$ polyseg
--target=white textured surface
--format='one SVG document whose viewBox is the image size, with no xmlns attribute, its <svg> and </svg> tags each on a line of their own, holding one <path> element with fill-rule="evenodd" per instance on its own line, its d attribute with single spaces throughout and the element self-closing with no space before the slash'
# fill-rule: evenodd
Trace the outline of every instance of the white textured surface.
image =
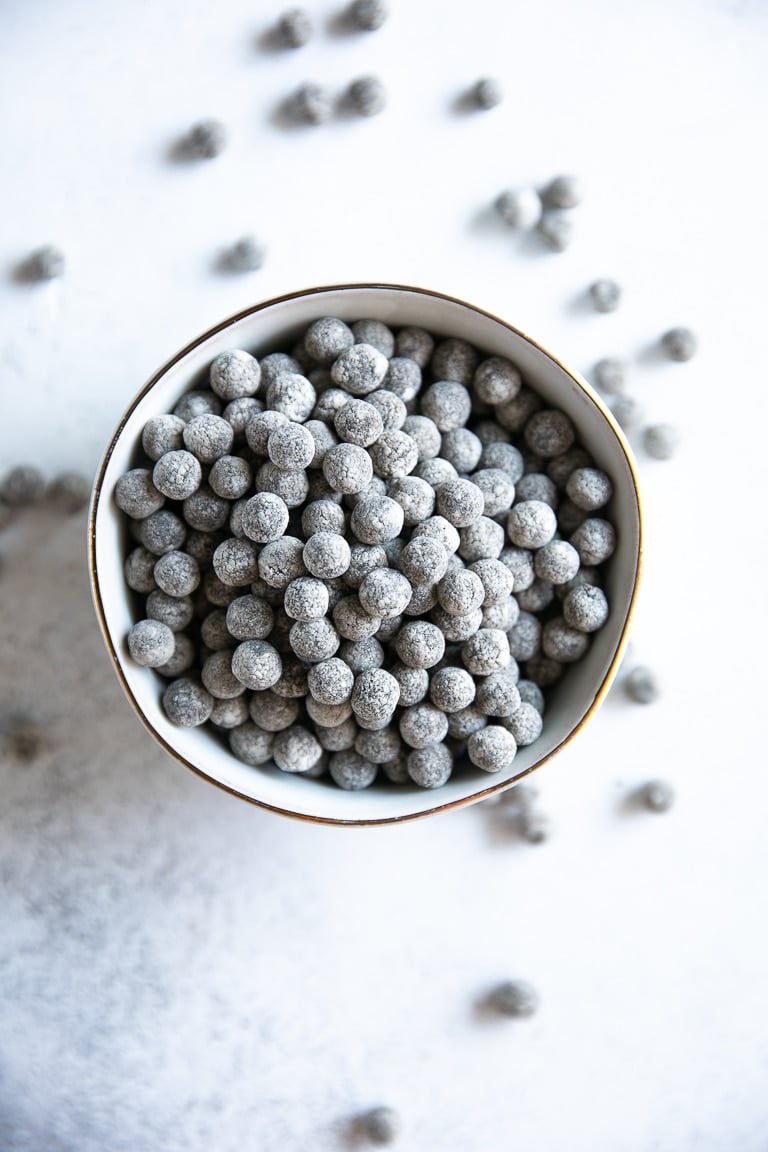
<svg viewBox="0 0 768 1152">
<path fill-rule="evenodd" d="M 64 524 L 39 511 L 4 534 L 0 609 L 2 714 L 27 710 L 49 722 L 52 749 L 30 767 L 2 760 L 0 981 L 4 1005 L 0 1053 L 0 1147 L 5 1152 L 199 1152 L 328 1150 L 353 1146 L 344 1126 L 360 1108 L 387 1101 L 404 1113 L 403 1149 L 599 1152 L 763 1152 L 768 1121 L 768 966 L 762 656 L 764 352 L 766 13 L 761 2 L 550 3 L 539 10 L 479 0 L 457 11 L 422 0 L 396 4 L 389 24 L 368 38 L 321 35 L 295 55 L 265 54 L 257 40 L 280 9 L 263 3 L 41 1 L 2 5 L 0 153 L 3 163 L 0 459 L 93 469 L 118 417 L 148 375 L 197 332 L 255 300 L 315 283 L 379 279 L 435 286 L 502 314 L 585 372 L 604 353 L 626 353 L 650 418 L 678 420 L 685 436 L 678 457 L 665 465 L 642 459 L 648 555 L 633 649 L 660 672 L 665 696 L 652 708 L 630 707 L 616 691 L 577 742 L 540 774 L 541 800 L 556 824 L 550 844 L 521 845 L 486 807 L 392 828 L 353 830 L 305 826 L 250 808 L 216 791 L 164 758 L 130 712 L 107 662 L 86 586 L 84 517 Z M 588 188 L 573 247 L 560 257 L 518 245 L 494 225 L 486 209 L 502 186 L 577 170 Z M 306 77 L 342 84 L 365 71 L 379 71 L 392 96 L 382 117 L 297 133 L 272 122 L 274 104 Z M 228 152 L 206 166 L 170 165 L 166 151 L 196 118 L 220 114 L 233 132 Z M 529 1021 L 493 1021 L 474 1007 L 495 980 L 518 975 L 537 985 L 542 1010 Z M 265 237 L 270 253 L 263 271 L 234 279 L 211 271 L 219 249 L 252 228 Z M 41 287 L 14 283 L 10 270 L 34 246 L 56 241 L 69 257 L 65 280 Z M 504 77 L 507 100 L 476 118 L 452 113 L 454 97 L 483 72 Z M 686 366 L 658 363 L 650 350 L 661 330 L 688 322 L 701 334 L 701 354 Z M 626 811 L 627 793 L 653 774 L 669 777 L 679 794 L 665 817 Z M 613 273 L 626 285 L 625 305 L 611 317 L 592 314 L 578 302 L 587 283 Z M 311 4 L 322 24 L 338 8 Z"/>
</svg>

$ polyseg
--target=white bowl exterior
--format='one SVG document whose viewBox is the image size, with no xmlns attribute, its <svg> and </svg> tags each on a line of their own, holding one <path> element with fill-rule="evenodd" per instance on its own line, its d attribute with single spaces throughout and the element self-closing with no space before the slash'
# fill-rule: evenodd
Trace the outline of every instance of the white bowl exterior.
<svg viewBox="0 0 768 1152">
<path fill-rule="evenodd" d="M 91 509 L 90 556 L 94 597 L 117 674 L 145 725 L 166 748 L 198 773 L 244 798 L 291 815 L 334 822 L 375 823 L 411 817 L 476 800 L 509 785 L 557 751 L 592 712 L 609 685 L 620 660 L 638 580 L 641 554 L 641 522 L 637 486 L 631 455 L 620 430 L 592 390 L 543 349 L 504 322 L 464 302 L 416 288 L 382 285 L 354 285 L 314 289 L 261 305 L 218 326 L 169 363 L 140 393 L 125 415 L 103 459 Z M 249 767 L 236 759 L 208 727 L 183 729 L 169 723 L 159 702 L 166 683 L 153 671 L 135 665 L 128 656 L 125 637 L 135 620 L 131 593 L 124 581 L 125 523 L 112 498 L 117 479 L 134 464 L 142 429 L 150 416 L 169 411 L 189 387 L 205 387 L 207 370 L 214 357 L 226 349 L 245 348 L 260 357 L 273 350 L 288 348 L 314 318 L 332 314 L 348 321 L 373 317 L 395 326 L 417 325 L 437 334 L 467 339 L 488 355 L 508 356 L 520 369 L 524 379 L 550 405 L 564 410 L 574 423 L 579 441 L 613 480 L 615 494 L 609 513 L 617 527 L 618 547 L 606 570 L 606 590 L 610 604 L 610 620 L 594 637 L 586 657 L 568 669 L 563 682 L 552 690 L 542 735 L 534 744 L 519 750 L 510 772 L 494 775 L 462 773 L 437 790 L 385 784 L 357 792 L 342 790 L 330 781 L 307 779 L 270 768 Z"/>
</svg>

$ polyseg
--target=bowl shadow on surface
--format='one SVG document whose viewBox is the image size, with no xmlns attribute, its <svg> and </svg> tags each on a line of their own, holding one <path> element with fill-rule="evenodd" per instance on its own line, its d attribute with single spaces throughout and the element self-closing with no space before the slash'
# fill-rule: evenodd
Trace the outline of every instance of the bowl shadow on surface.
<svg viewBox="0 0 768 1152">
<path fill-rule="evenodd" d="M 8 641 L 0 657 L 0 685 L 5 719 L 19 716 L 40 723 L 45 740 L 39 754 L 27 761 L 6 756 L 0 761 L 0 777 L 6 780 L 6 801 L 0 814 L 0 829 L 7 825 L 9 839 L 14 831 L 14 806 L 9 797 L 16 792 L 28 812 L 39 810 L 42 823 L 66 801 L 77 801 L 77 823 L 97 822 L 119 802 L 121 819 L 140 830 L 157 811 L 159 801 L 196 810 L 210 802 L 210 791 L 181 770 L 168 772 L 165 755 L 126 706 L 118 680 L 105 666 L 103 642 L 93 610 L 85 558 L 86 514 L 69 518 L 41 509 L 25 510 L 5 557 L 4 594 L 0 615 Z"/>
</svg>

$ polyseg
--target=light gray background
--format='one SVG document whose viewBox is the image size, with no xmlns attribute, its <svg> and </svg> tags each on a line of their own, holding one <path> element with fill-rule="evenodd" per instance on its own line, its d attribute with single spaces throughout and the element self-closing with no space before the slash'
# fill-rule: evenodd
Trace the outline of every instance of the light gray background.
<svg viewBox="0 0 768 1152">
<path fill-rule="evenodd" d="M 84 515 L 66 523 L 40 511 L 22 518 L 2 542 L 0 687 L 3 716 L 28 711 L 47 723 L 51 747 L 33 766 L 1 762 L 0 1147 L 4 1152 L 294 1152 L 349 1147 L 348 1118 L 382 1101 L 403 1112 L 402 1149 L 466 1152 L 513 1147 L 533 1152 L 765 1152 L 768 1123 L 768 1033 L 764 717 L 764 435 L 766 7 L 759 2 L 555 0 L 546 5 L 396 3 L 380 32 L 352 37 L 331 32 L 339 6 L 308 2 L 319 32 L 299 53 L 266 53 L 259 41 L 281 9 L 260 1 L 5 0 L 0 6 L 0 146 L 3 210 L 0 216 L 0 461 L 94 470 L 121 413 L 155 368 L 200 331 L 246 305 L 290 289 L 357 279 L 411 283 L 447 291 L 506 317 L 587 375 L 600 355 L 625 354 L 649 419 L 678 422 L 684 442 L 669 464 L 637 457 L 646 512 L 647 556 L 632 655 L 658 670 L 664 697 L 651 709 L 630 705 L 617 688 L 579 739 L 537 775 L 540 798 L 556 829 L 546 846 L 521 844 L 497 809 L 480 806 L 394 828 L 351 830 L 297 824 L 224 796 L 165 757 L 134 717 L 111 671 L 89 598 Z M 587 188 L 572 249 L 558 256 L 504 233 L 489 208 L 503 186 L 544 180 L 575 170 Z M 335 92 L 366 71 L 382 75 L 390 101 L 381 117 L 292 132 L 275 123 L 275 106 L 305 78 L 328 83 Z M 232 131 L 228 151 L 210 164 L 171 164 L 167 151 L 197 118 L 219 115 Z M 490 1019 L 476 1007 L 490 986 L 507 976 L 529 979 L 541 993 L 540 1014 L 525 1022 Z M 41 287 L 16 283 L 11 270 L 31 249 L 52 240 L 68 255 L 65 279 Z M 262 271 L 234 278 L 213 270 L 220 249 L 250 230 L 263 237 L 269 253 Z M 659 774 L 674 782 L 679 802 L 665 817 L 630 811 L 625 801 L 636 786 Z M 664 364 L 653 351 L 661 331 L 683 322 L 701 334 L 701 354 L 687 365 Z M 502 78 L 507 99 L 488 114 L 458 115 L 455 98 L 484 73 Z M 584 307 L 584 288 L 598 275 L 616 275 L 627 289 L 621 311 L 602 317 Z"/>
</svg>

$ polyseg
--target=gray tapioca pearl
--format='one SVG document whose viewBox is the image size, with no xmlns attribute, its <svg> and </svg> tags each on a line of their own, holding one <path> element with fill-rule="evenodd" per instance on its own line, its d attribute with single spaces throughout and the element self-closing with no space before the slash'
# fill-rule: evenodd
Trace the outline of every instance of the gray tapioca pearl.
<svg viewBox="0 0 768 1152">
<path fill-rule="evenodd" d="M 215 461 L 209 473 L 208 480 L 209 486 L 216 495 L 226 500 L 237 500 L 244 496 L 251 489 L 253 481 L 253 471 L 248 461 L 240 456 L 224 455 Z"/>
<path fill-rule="evenodd" d="M 123 512 L 134 519 L 143 519 L 162 508 L 165 502 L 166 494 L 155 484 L 153 474 L 148 468 L 134 468 L 123 474 L 116 482 L 114 496 L 117 507 Z M 5 502 L 13 506 L 19 506 L 37 499 L 37 494 L 31 498 L 26 493 L 34 491 L 27 481 L 22 486 L 20 469 L 14 469 L 4 477 L 0 490 L 0 495 Z M 35 485 L 34 492 L 39 489 L 39 497 L 43 492 L 43 479 L 39 474 L 39 485 Z M 195 462 L 199 471 L 199 463 Z"/>
<path fill-rule="evenodd" d="M 275 736 L 272 747 L 272 758 L 279 769 L 290 773 L 300 773 L 310 770 L 321 756 L 322 749 L 313 733 L 301 725 L 296 725 L 278 732 Z"/>
<path fill-rule="evenodd" d="M 442 437 L 440 431 L 432 420 L 425 416 L 419 415 L 409 415 L 405 420 L 402 426 L 402 431 L 413 439 L 418 449 L 418 461 L 436 457 L 440 453 Z"/>
<path fill-rule="evenodd" d="M 603 591 L 598 587 L 586 583 L 573 588 L 568 592 L 563 601 L 563 617 L 569 626 L 583 632 L 592 632 L 601 628 L 608 618 L 609 610 L 608 601 Z"/>
<path fill-rule="evenodd" d="M 302 423 L 310 417 L 316 403 L 317 395 L 314 387 L 306 377 L 299 373 L 286 373 L 279 375 L 268 384 L 266 394 L 266 402 L 269 409 L 282 414 L 290 421 Z"/>
<path fill-rule="evenodd" d="M 228 133 L 226 127 L 220 120 L 213 118 L 208 118 L 193 125 L 182 144 L 185 152 L 188 156 L 203 159 L 212 159 L 217 157 L 226 147 L 228 140 Z"/>
<path fill-rule="evenodd" d="M 517 230 L 526 231 L 535 227 L 539 222 L 542 211 L 541 198 L 534 187 L 522 186 L 524 187 L 504 189 L 497 197 L 495 201 L 495 210 L 501 218 L 509 227 Z"/>
<path fill-rule="evenodd" d="M 418 619 L 408 622 L 402 626 L 395 640 L 395 649 L 401 662 L 411 668 L 424 669 L 432 667 L 442 659 L 445 649 L 445 637 L 437 624 Z"/>
<path fill-rule="evenodd" d="M 476 687 L 473 678 L 465 669 L 447 666 L 439 669 L 432 674 L 429 685 L 429 693 L 432 703 L 444 713 L 454 713 L 468 707 L 475 699 Z"/>
<path fill-rule="evenodd" d="M 655 702 L 660 697 L 660 686 L 656 675 L 651 668 L 639 665 L 632 669 L 623 679 L 623 685 L 626 695 L 635 702 L 643 704 L 649 704 Z"/>
<path fill-rule="evenodd" d="M 533 413 L 525 424 L 524 435 L 526 444 L 533 453 L 547 459 L 567 451 L 573 444 L 575 437 L 575 430 L 569 418 L 560 409 L 545 409 Z"/>
<path fill-rule="evenodd" d="M 427 694 L 429 687 L 429 674 L 425 668 L 413 668 L 399 661 L 391 666 L 389 670 L 398 682 L 400 689 L 399 704 L 404 708 L 421 702 Z"/>
<path fill-rule="evenodd" d="M 306 471 L 289 472 L 277 467 L 272 461 L 268 460 L 261 464 L 256 473 L 255 480 L 255 486 L 258 492 L 269 492 L 280 497 L 289 509 L 297 508 L 303 505 L 309 493 L 309 480 Z"/>
<path fill-rule="evenodd" d="M 174 596 L 185 596 L 191 594 L 200 584 L 201 575 L 199 565 L 195 559 L 182 551 L 172 550 L 159 557 L 154 568 L 154 577 L 158 587 L 168 594 Z"/>
<path fill-rule="evenodd" d="M 220 398 L 210 389 L 199 389 L 189 391 L 180 397 L 173 409 L 173 414 L 178 416 L 186 422 L 196 416 L 207 413 L 221 415 L 223 405 Z"/>
<path fill-rule="evenodd" d="M 146 602 L 146 613 L 148 618 L 160 621 L 168 626 L 172 632 L 178 632 L 184 630 L 191 623 L 194 613 L 194 607 L 191 597 L 171 597 L 159 589 L 155 589 L 148 596 Z"/>
<path fill-rule="evenodd" d="M 296 656 L 306 663 L 318 663 L 329 659 L 335 655 L 340 643 L 339 633 L 328 618 L 322 618 L 309 621 L 296 621 L 289 630 L 290 646 Z"/>
<path fill-rule="evenodd" d="M 446 572 L 448 557 L 444 547 L 438 541 L 426 536 L 412 538 L 404 547 L 400 555 L 399 564 L 400 569 L 414 588 L 430 587 L 438 583 Z"/>
<path fill-rule="evenodd" d="M 400 716 L 399 725 L 400 734 L 405 742 L 412 748 L 420 749 L 443 741 L 448 731 L 448 720 L 446 714 L 430 703 L 419 703 L 404 710 Z"/>
<path fill-rule="evenodd" d="M 47 244 L 32 252 L 24 263 L 23 268 L 25 275 L 34 280 L 41 281 L 48 281 L 59 278 L 64 275 L 66 264 L 64 253 L 56 246 L 52 244 Z"/>
<path fill-rule="evenodd" d="M 421 394 L 421 405 L 422 413 L 432 419 L 442 433 L 465 425 L 471 415 L 472 405 L 471 396 L 464 384 L 450 378 L 440 378 Z"/>
<path fill-rule="evenodd" d="M 698 343 L 695 333 L 689 327 L 675 327 L 665 332 L 661 339 L 661 346 L 668 357 L 675 361 L 686 361 L 692 358 L 697 351 Z"/>
<path fill-rule="evenodd" d="M 477 435 L 468 428 L 460 427 L 449 431 L 442 434 L 440 448 L 441 458 L 451 463 L 458 473 L 465 474 L 471 473 L 478 465 L 483 447 L 482 443 Z"/>
<path fill-rule="evenodd" d="M 388 7 L 383 0 L 353 0 L 349 7 L 348 12 L 350 20 L 355 27 L 362 31 L 374 31 L 381 27 L 388 15 Z"/>
<path fill-rule="evenodd" d="M 543 724 L 541 712 L 533 704 L 521 702 L 516 711 L 504 720 L 504 725 L 513 735 L 518 747 L 528 746 L 534 742 L 542 732 Z"/>
<path fill-rule="evenodd" d="M 262 640 L 248 640 L 240 643 L 232 654 L 231 663 L 232 671 L 239 681 L 247 687 L 256 690 L 261 690 L 272 687 L 279 678 L 282 670 L 281 656 L 272 645 Z"/>
<path fill-rule="evenodd" d="M 400 615 L 407 606 L 411 596 L 411 585 L 405 576 L 390 568 L 380 568 L 371 572 L 363 579 L 358 590 L 359 599 L 363 609 L 372 616 L 382 619 Z"/>
<path fill-rule="evenodd" d="M 249 498 L 243 508 L 242 517 L 242 530 L 250 540 L 259 543 L 268 543 L 278 541 L 284 534 L 289 522 L 289 510 L 284 500 L 274 493 L 262 492 Z"/>
<path fill-rule="evenodd" d="M 382 383 L 387 373 L 389 363 L 386 357 L 372 345 L 359 343 L 342 351 L 331 365 L 331 376 L 335 384 L 355 396 L 362 397 L 376 390 Z"/>
<path fill-rule="evenodd" d="M 174 649 L 168 660 L 163 664 L 155 665 L 154 671 L 170 680 L 176 680 L 176 677 L 189 670 L 195 662 L 197 655 L 195 646 L 185 632 L 174 632 Z"/>
<path fill-rule="evenodd" d="M 675 798 L 674 790 L 669 782 L 659 779 L 648 782 L 641 791 L 641 798 L 646 807 L 651 811 L 659 813 L 666 812 L 673 806 Z"/>
<path fill-rule="evenodd" d="M 459 555 L 468 565 L 482 559 L 498 559 L 504 547 L 504 530 L 501 524 L 486 516 L 481 515 L 474 522 L 460 530 Z"/>
<path fill-rule="evenodd" d="M 225 525 L 231 511 L 231 505 L 229 501 L 219 496 L 206 484 L 202 484 L 199 488 L 184 500 L 182 509 L 186 523 L 192 528 L 198 531 L 215 531 Z"/>
<path fill-rule="evenodd" d="M 223 583 L 235 587 L 250 584 L 259 574 L 259 556 L 257 550 L 250 541 L 233 537 L 226 540 L 217 546 L 213 556 L 213 568 L 216 574 Z"/>
<path fill-rule="evenodd" d="M 210 718 L 211 723 L 220 728 L 230 730 L 240 726 L 248 720 L 249 715 L 247 698 L 243 695 L 227 699 L 214 699 L 214 703 Z"/>
<path fill-rule="evenodd" d="M 496 1009 L 505 1015 L 516 1017 L 525 1017 L 533 1015 L 539 1006 L 539 998 L 537 992 L 529 983 L 519 980 L 506 981 L 495 988 L 492 994 L 492 1002 Z"/>
<path fill-rule="evenodd" d="M 228 741 L 231 750 L 236 757 L 248 765 L 257 767 L 267 763 L 271 760 L 274 737 L 272 733 L 263 730 L 251 721 L 247 721 L 229 731 Z"/>
<path fill-rule="evenodd" d="M 564 490 L 571 474 L 575 469 L 593 467 L 594 463 L 589 453 L 581 447 L 573 447 L 567 451 L 547 460 L 545 468 L 546 473 L 559 489 Z"/>
<path fill-rule="evenodd" d="M 382 383 L 384 389 L 395 395 L 406 405 L 415 399 L 421 389 L 422 381 L 422 368 L 416 360 L 406 355 L 397 355 L 389 360 L 387 370 Z"/>
<path fill-rule="evenodd" d="M 344 511 L 339 505 L 327 500 L 311 501 L 304 507 L 301 517 L 302 530 L 306 538 L 316 533 L 324 531 L 336 534 L 344 534 L 346 526 L 346 521 Z"/>
<path fill-rule="evenodd" d="M 187 538 L 187 526 L 179 515 L 167 508 L 161 508 L 138 522 L 138 538 L 148 552 L 152 552 L 156 558 L 168 552 L 173 552 L 175 548 L 181 548 Z"/>
<path fill-rule="evenodd" d="M 168 451 L 177 451 L 183 449 L 183 430 L 186 424 L 181 418 L 172 414 L 162 414 L 149 419 L 144 426 L 141 439 L 143 448 L 146 454 L 152 461 L 156 461 Z"/>
<path fill-rule="evenodd" d="M 397 537 L 402 530 L 404 519 L 403 510 L 399 503 L 387 496 L 372 496 L 358 500 L 350 517 L 350 527 L 359 540 L 368 545 L 382 544 Z"/>
<path fill-rule="evenodd" d="M 475 702 L 478 710 L 487 716 L 504 718 L 512 716 L 521 706 L 521 698 L 517 686 L 517 671 L 516 666 L 513 672 L 508 668 L 490 675 L 480 680 L 478 684 Z"/>
<path fill-rule="evenodd" d="M 235 640 L 266 639 L 272 630 L 274 623 L 274 612 L 268 603 L 253 594 L 247 594 L 233 599 L 226 608 L 226 623 L 228 631 Z"/>
<path fill-rule="evenodd" d="M 300 539 L 292 536 L 283 536 L 278 540 L 265 544 L 259 553 L 257 562 L 258 576 L 273 588 L 286 588 L 291 581 L 307 573 L 303 556 L 304 544 Z"/>
<path fill-rule="evenodd" d="M 592 517 L 586 519 L 573 533 L 570 538 L 570 543 L 577 549 L 582 565 L 599 565 L 613 554 L 616 546 L 616 532 L 612 524 L 604 519 Z"/>
<path fill-rule="evenodd" d="M 355 341 L 351 328 L 343 321 L 334 317 L 321 317 L 310 324 L 304 335 L 304 347 L 311 358 L 320 364 L 330 366 L 343 352 L 352 347 Z"/>
<path fill-rule="evenodd" d="M 346 402 L 336 413 L 334 420 L 334 428 L 340 439 L 346 442 L 355 444 L 361 447 L 366 447 L 374 443 L 382 433 L 384 425 L 380 412 L 369 402 L 359 399 L 353 399 Z"/>
<path fill-rule="evenodd" d="M 436 490 L 436 505 L 439 513 L 458 529 L 472 524 L 482 516 L 485 502 L 483 492 L 470 480 L 456 479 L 441 484 Z"/>
<path fill-rule="evenodd" d="M 503 441 L 493 441 L 484 446 L 479 462 L 482 469 L 498 469 L 508 474 L 512 483 L 516 484 L 524 473 L 524 463 L 522 454 L 518 448 L 511 444 Z"/>
<path fill-rule="evenodd" d="M 566 494 L 579 508 L 589 512 L 594 511 L 606 505 L 610 500 L 613 494 L 613 487 L 609 476 L 601 470 L 594 468 L 577 468 L 571 473 L 566 484 Z"/>
<path fill-rule="evenodd" d="M 221 649 L 212 653 L 204 662 L 201 669 L 201 679 L 206 690 L 216 699 L 229 699 L 237 697 L 244 693 L 245 687 L 232 672 L 232 651 L 225 649 Z"/>
<path fill-rule="evenodd" d="M 385 479 L 404 477 L 414 470 L 418 462 L 418 447 L 414 440 L 404 432 L 394 429 L 389 429 L 384 431 L 376 442 L 369 447 L 369 460 L 377 475 Z"/>
<path fill-rule="evenodd" d="M 617 281 L 611 278 L 604 277 L 598 279 L 591 283 L 588 290 L 591 302 L 596 311 L 604 313 L 611 312 L 617 309 L 621 300 L 621 286 Z"/>
<path fill-rule="evenodd" d="M 507 519 L 507 533 L 513 544 L 522 549 L 534 549 L 541 548 L 552 540 L 557 530 L 557 517 L 551 506 L 539 500 L 527 500 L 515 505 L 511 510 Z"/>
<path fill-rule="evenodd" d="M 310 696 L 305 699 L 305 707 L 308 715 L 314 724 L 326 728 L 332 728 L 345 724 L 353 715 L 351 704 L 347 701 L 334 705 L 321 703 Z M 355 720 L 356 728 L 360 727 Z"/>
<path fill-rule="evenodd" d="M 168 719 L 174 724 L 185 727 L 195 727 L 204 724 L 210 717 L 214 703 L 214 699 L 199 682 L 188 678 L 178 678 L 169 684 L 162 697 L 162 705 Z"/>
<path fill-rule="evenodd" d="M 295 49 L 303 46 L 311 39 L 313 32 L 313 26 L 311 18 L 305 9 L 298 7 L 292 7 L 283 12 L 279 18 L 275 27 L 275 34 L 277 41 L 288 48 Z"/>
<path fill-rule="evenodd" d="M 373 466 L 372 459 L 367 450 L 357 445 L 346 443 L 341 443 L 327 450 L 323 458 L 322 466 L 323 474 L 331 488 L 341 493 L 350 494 L 359 492 L 367 486 L 373 475 Z"/>
<path fill-rule="evenodd" d="M 644 410 L 642 405 L 634 396 L 624 394 L 616 397 L 611 403 L 611 412 L 625 433 L 629 434 L 636 431 L 641 426 L 644 416 Z"/>
<path fill-rule="evenodd" d="M 506 633 L 499 630 L 480 628 L 465 642 L 461 650 L 461 658 L 468 671 L 473 675 L 486 676 L 507 666 L 510 662 L 510 648 Z"/>
<path fill-rule="evenodd" d="M 601 392 L 612 396 L 623 392 L 626 386 L 628 373 L 628 366 L 625 359 L 616 356 L 602 357 L 594 366 L 593 372 L 594 382 L 596 386 Z"/>
<path fill-rule="evenodd" d="M 432 621 L 442 634 L 445 641 L 450 642 L 464 642 L 472 636 L 481 628 L 483 619 L 483 611 L 479 608 L 465 615 L 452 616 L 436 605 L 431 611 L 430 615 Z"/>
<path fill-rule="evenodd" d="M 266 456 L 268 439 L 273 430 L 289 423 L 288 417 L 283 413 L 267 409 L 255 413 L 249 418 L 245 426 L 245 437 L 249 448 L 255 453 L 262 456 Z"/>
<path fill-rule="evenodd" d="M 381 388 L 370 394 L 366 402 L 378 412 L 382 421 L 382 427 L 389 429 L 401 429 L 407 416 L 407 409 L 400 396 L 384 388 Z"/>
<path fill-rule="evenodd" d="M 574 220 L 569 212 L 550 209 L 545 209 L 538 223 L 538 231 L 550 249 L 556 252 L 563 252 L 568 248 L 574 236 Z"/>
<path fill-rule="evenodd" d="M 349 567 L 351 559 L 351 549 L 345 538 L 339 533 L 322 531 L 315 533 L 304 543 L 302 552 L 303 564 L 312 575 L 324 579 L 332 579 L 344 575 Z"/>
<path fill-rule="evenodd" d="M 481 729 L 472 733 L 468 738 L 467 751 L 471 762 L 483 771 L 494 773 L 502 771 L 510 767 L 516 755 L 517 747 L 514 737 L 508 730 L 500 725 L 487 725 Z"/>
<path fill-rule="evenodd" d="M 544 203 L 553 208 L 566 210 L 577 206 L 582 202 L 584 193 L 581 181 L 577 176 L 570 174 L 561 174 L 552 178 L 542 190 L 541 195 Z"/>
<path fill-rule="evenodd" d="M 303 425 L 291 421 L 274 429 L 270 434 L 267 441 L 267 453 L 272 463 L 282 471 L 293 473 L 301 472 L 312 463 L 316 450 L 315 441 L 311 433 Z"/>
<path fill-rule="evenodd" d="M 378 114 L 385 108 L 387 97 L 386 88 L 383 82 L 378 76 L 372 74 L 359 77 L 350 83 L 345 94 L 348 107 L 360 115 L 368 117 Z"/>
<path fill-rule="evenodd" d="M 500 560 L 493 558 L 484 558 L 472 563 L 468 570 L 478 576 L 483 586 L 484 595 L 481 606 L 485 608 L 491 605 L 504 601 L 511 595 L 514 585 L 514 577 L 508 568 Z"/>
<path fill-rule="evenodd" d="M 340 704 L 349 699 L 354 681 L 354 673 L 344 661 L 334 656 L 318 663 L 308 670 L 307 678 L 310 693 L 315 700 L 327 704 Z"/>
<path fill-rule="evenodd" d="M 233 349 L 219 354 L 213 361 L 210 368 L 210 383 L 212 391 L 222 399 L 228 402 L 255 395 L 261 383 L 261 368 L 257 359 L 245 350 Z"/>
<path fill-rule="evenodd" d="M 155 619 L 143 619 L 133 625 L 127 636 L 127 647 L 133 662 L 146 667 L 157 667 L 166 663 L 171 659 L 175 649 L 174 634 L 167 624 Z"/>
<path fill-rule="evenodd" d="M 435 380 L 454 381 L 463 384 L 469 384 L 479 361 L 479 355 L 476 349 L 467 341 L 459 338 L 447 338 L 437 341 L 430 362 L 430 368 Z"/>
<path fill-rule="evenodd" d="M 370 615 L 362 605 L 356 595 L 344 597 L 335 605 L 332 611 L 333 622 L 340 635 L 346 639 L 356 641 L 362 640 L 376 633 L 381 623 L 381 617 Z"/>
<path fill-rule="evenodd" d="M 330 758 L 329 765 L 329 773 L 337 785 L 347 790 L 359 790 L 370 786 L 375 780 L 377 773 L 377 765 L 365 759 L 351 748 L 346 750 L 333 753 Z"/>
<path fill-rule="evenodd" d="M 573 579 L 579 569 L 580 561 L 578 552 L 571 544 L 562 540 L 553 540 L 537 550 L 534 556 L 534 568 L 537 578 L 555 585 L 562 585 Z"/>
<path fill-rule="evenodd" d="M 647 455 L 660 460 L 666 460 L 674 456 L 680 442 L 680 431 L 675 425 L 668 423 L 659 423 L 646 427 L 643 434 L 643 446 Z"/>
<path fill-rule="evenodd" d="M 323 749 L 330 752 L 343 751 L 353 748 L 360 729 L 353 717 L 351 716 L 336 725 L 328 726 L 315 722 L 315 734 Z"/>
<path fill-rule="evenodd" d="M 451 776 L 453 768 L 453 757 L 450 750 L 444 744 L 436 743 L 420 749 L 415 749 L 407 755 L 407 770 L 411 780 L 419 786 L 425 788 L 436 788 L 445 784 Z"/>
<path fill-rule="evenodd" d="M 295 119 L 308 124 L 315 125 L 328 121 L 332 111 L 332 101 L 326 88 L 314 82 L 304 82 L 293 94 L 288 104 L 288 109 Z"/>
<path fill-rule="evenodd" d="M 393 728 L 385 728 L 376 731 L 361 730 L 356 737 L 354 745 L 356 751 L 366 759 L 376 764 L 383 764 L 391 762 L 401 756 L 403 745 L 398 732 Z"/>
</svg>

